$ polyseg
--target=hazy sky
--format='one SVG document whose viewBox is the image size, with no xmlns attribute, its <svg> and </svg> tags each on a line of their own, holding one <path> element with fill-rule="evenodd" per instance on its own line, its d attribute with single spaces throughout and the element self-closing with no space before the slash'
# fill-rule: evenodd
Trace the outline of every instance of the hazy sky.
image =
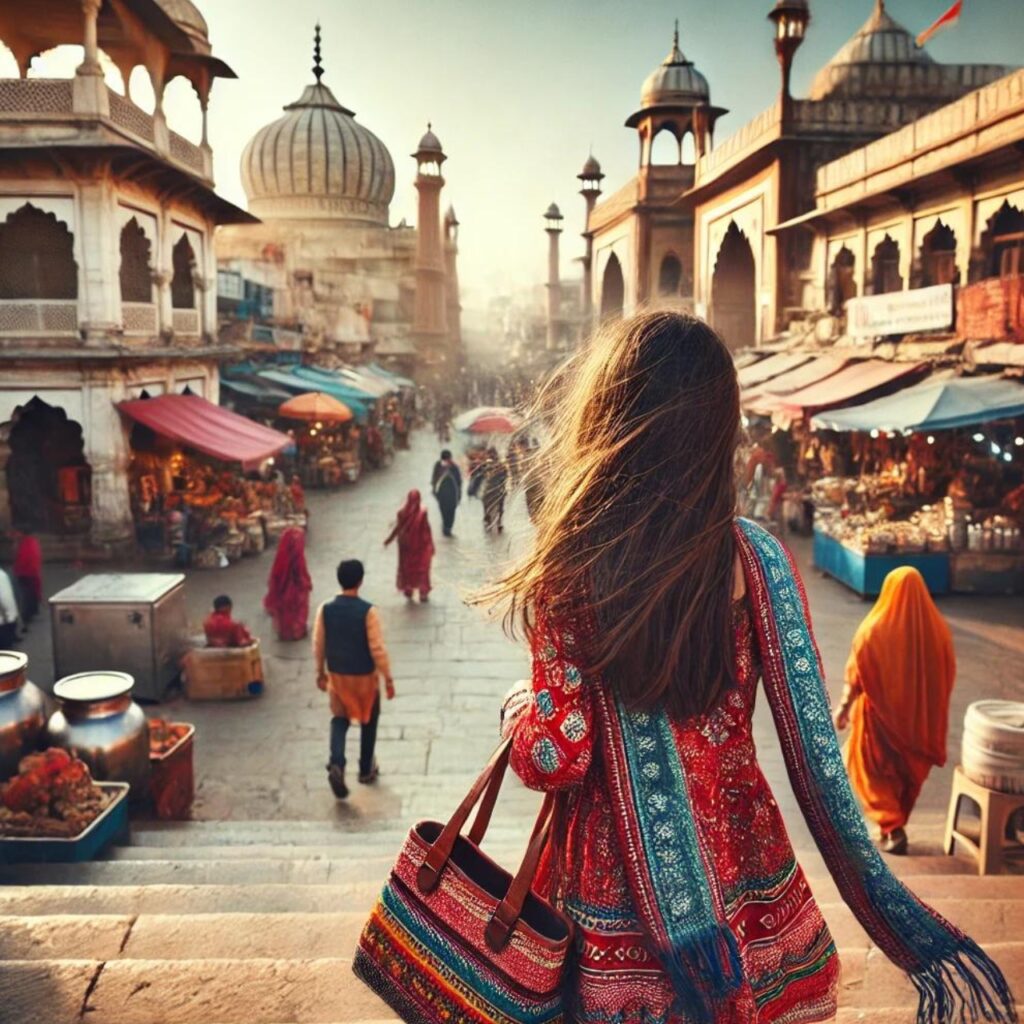
<svg viewBox="0 0 1024 1024">
<path fill-rule="evenodd" d="M 392 223 L 416 217 L 413 150 L 429 119 L 447 151 L 445 201 L 454 203 L 462 225 L 460 268 L 466 305 L 481 306 L 489 294 L 543 279 L 546 270 L 542 212 L 554 200 L 564 213 L 563 274 L 572 275 L 569 260 L 580 254 L 583 204 L 575 177 L 591 148 L 604 167 L 606 191 L 617 189 L 636 170 L 636 134 L 622 123 L 638 107 L 640 84 L 670 48 L 673 19 L 680 18 L 681 49 L 709 79 L 713 102 L 730 110 L 715 132 L 721 141 L 772 101 L 779 83 L 767 14 L 773 0 L 297 0 L 195 0 L 208 21 L 214 51 L 235 69 L 239 81 L 218 81 L 212 95 L 210 129 L 219 192 L 244 206 L 237 165 L 243 146 L 311 81 L 313 25 L 322 21 L 324 82 L 388 146 L 396 165 L 397 188 L 391 208 Z M 1024 23 L 1024 0 L 967 0 L 961 21 L 932 40 L 928 52 L 942 61 L 1020 62 Z M 874 0 L 811 0 L 812 24 L 794 67 L 794 93 L 802 95 L 814 73 L 870 15 Z M 930 23 L 952 0 L 889 0 L 888 11 L 914 33 Z M 173 83 L 167 102 L 170 127 L 197 137 L 197 103 L 182 80 Z"/>
</svg>

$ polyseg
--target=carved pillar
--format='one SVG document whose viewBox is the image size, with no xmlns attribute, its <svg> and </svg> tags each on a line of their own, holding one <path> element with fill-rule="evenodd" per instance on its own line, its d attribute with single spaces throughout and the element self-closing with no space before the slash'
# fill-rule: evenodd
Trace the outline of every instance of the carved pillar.
<svg viewBox="0 0 1024 1024">
<path fill-rule="evenodd" d="M 109 345 L 113 336 L 121 333 L 121 313 L 119 279 L 119 236 L 116 214 L 116 206 L 107 166 L 97 167 L 95 174 L 80 181 L 78 188 L 78 214 L 76 228 L 80 243 L 81 263 L 79 270 L 79 325 L 87 345 Z"/>
<path fill-rule="evenodd" d="M 76 69 L 76 75 L 98 76 L 102 77 L 103 72 L 99 60 L 97 22 L 102 0 L 80 0 L 84 16 L 84 35 L 83 39 L 84 57 L 82 64 Z"/>
<path fill-rule="evenodd" d="M 85 455 L 91 470 L 91 540 L 101 546 L 127 547 L 133 541 L 133 519 L 129 494 L 128 475 L 130 452 L 126 430 L 115 403 L 123 398 L 123 386 L 112 378 L 98 375 L 86 383 L 84 398 L 88 413 L 85 434 Z"/>
</svg>

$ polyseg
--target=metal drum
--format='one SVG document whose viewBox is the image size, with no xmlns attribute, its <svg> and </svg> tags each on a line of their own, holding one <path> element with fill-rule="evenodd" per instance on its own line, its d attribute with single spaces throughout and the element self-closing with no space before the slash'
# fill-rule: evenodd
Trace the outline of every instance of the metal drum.
<svg viewBox="0 0 1024 1024">
<path fill-rule="evenodd" d="M 28 659 L 24 653 L 13 651 L 0 651 L 0 780 L 5 780 L 16 774 L 19 760 L 25 755 L 37 749 L 39 739 L 45 727 L 45 703 L 42 691 L 26 679 Z"/>
<path fill-rule="evenodd" d="M 64 678 L 55 684 L 54 691 L 59 707 L 49 719 L 46 730 L 49 743 L 73 753 L 88 765 L 95 780 L 128 782 L 131 786 L 130 799 L 134 801 L 146 800 L 148 793 L 150 769 L 148 724 L 142 709 L 132 701 L 131 694 L 135 679 L 127 673 L 112 671 L 81 672 Z"/>
</svg>

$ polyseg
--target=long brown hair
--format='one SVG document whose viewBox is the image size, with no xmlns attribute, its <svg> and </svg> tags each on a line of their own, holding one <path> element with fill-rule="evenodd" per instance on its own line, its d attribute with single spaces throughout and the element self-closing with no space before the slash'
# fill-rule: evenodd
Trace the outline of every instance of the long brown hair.
<svg viewBox="0 0 1024 1024">
<path fill-rule="evenodd" d="M 585 613 L 597 624 L 585 640 L 583 670 L 600 674 L 629 707 L 648 709 L 660 704 L 676 719 L 707 711 L 734 678 L 731 603 L 735 550 L 732 530 L 736 503 L 734 459 L 740 424 L 738 385 L 732 356 L 714 331 L 702 321 L 673 312 L 655 310 L 610 324 L 547 384 L 536 409 L 551 424 L 552 437 L 534 471 L 542 474 L 543 500 L 535 520 L 536 536 L 531 553 L 499 581 L 484 598 L 506 604 L 506 626 L 530 633 L 538 611 L 558 623 Z"/>
</svg>

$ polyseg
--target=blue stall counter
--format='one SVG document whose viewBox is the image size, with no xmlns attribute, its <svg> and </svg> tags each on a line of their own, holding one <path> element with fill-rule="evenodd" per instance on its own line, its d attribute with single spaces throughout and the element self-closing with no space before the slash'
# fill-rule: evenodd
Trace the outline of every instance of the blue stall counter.
<svg viewBox="0 0 1024 1024">
<path fill-rule="evenodd" d="M 903 566 L 911 566 L 920 572 L 932 596 L 950 593 L 950 563 L 948 553 L 920 553 L 862 554 L 815 528 L 813 551 L 814 566 L 864 597 L 877 597 L 887 575 L 894 569 Z"/>
</svg>

